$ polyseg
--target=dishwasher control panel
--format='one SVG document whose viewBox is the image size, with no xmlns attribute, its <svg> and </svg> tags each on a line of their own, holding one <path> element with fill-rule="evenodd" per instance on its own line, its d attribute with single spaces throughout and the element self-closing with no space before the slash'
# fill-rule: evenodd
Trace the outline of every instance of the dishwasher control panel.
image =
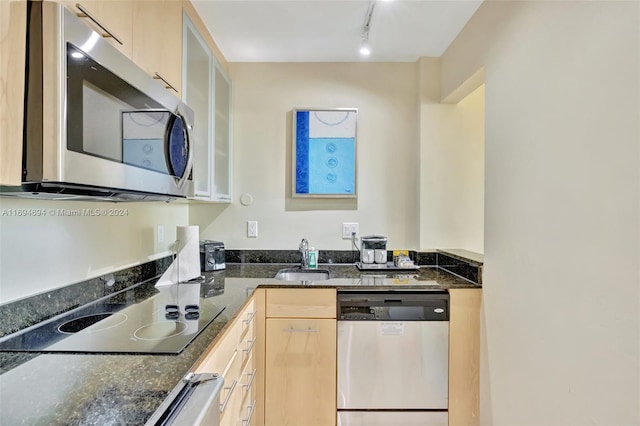
<svg viewBox="0 0 640 426">
<path fill-rule="evenodd" d="M 346 291 L 338 291 L 337 304 L 337 317 L 339 321 L 449 321 L 449 295 L 447 291 L 410 291 L 404 292 L 382 291 Z"/>
</svg>

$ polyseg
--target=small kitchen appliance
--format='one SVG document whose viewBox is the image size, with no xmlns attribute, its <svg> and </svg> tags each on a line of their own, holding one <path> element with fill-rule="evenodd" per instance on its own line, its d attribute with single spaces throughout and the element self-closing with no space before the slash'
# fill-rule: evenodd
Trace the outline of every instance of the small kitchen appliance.
<svg viewBox="0 0 640 426">
<path fill-rule="evenodd" d="M 225 258 L 225 247 L 223 242 L 208 240 L 200 241 L 200 259 L 201 271 L 205 272 L 226 269 Z"/>
<path fill-rule="evenodd" d="M 365 236 L 361 238 L 361 262 L 367 264 L 374 263 L 387 264 L 386 254 L 387 236 L 371 235 L 369 236 Z"/>
</svg>

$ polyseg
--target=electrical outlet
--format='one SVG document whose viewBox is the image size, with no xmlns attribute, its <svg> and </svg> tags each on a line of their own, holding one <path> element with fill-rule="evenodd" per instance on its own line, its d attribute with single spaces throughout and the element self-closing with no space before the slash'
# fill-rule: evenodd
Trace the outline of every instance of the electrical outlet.
<svg viewBox="0 0 640 426">
<path fill-rule="evenodd" d="M 359 236 L 359 224 L 357 223 L 342 223 L 342 238 L 345 239 L 351 239 L 354 232 L 356 237 Z"/>
<path fill-rule="evenodd" d="M 258 236 L 258 222 L 256 221 L 248 221 L 247 224 L 247 237 L 252 238 L 257 238 Z"/>
<path fill-rule="evenodd" d="M 157 243 L 163 243 L 164 241 L 164 226 L 162 225 L 157 225 Z"/>
</svg>

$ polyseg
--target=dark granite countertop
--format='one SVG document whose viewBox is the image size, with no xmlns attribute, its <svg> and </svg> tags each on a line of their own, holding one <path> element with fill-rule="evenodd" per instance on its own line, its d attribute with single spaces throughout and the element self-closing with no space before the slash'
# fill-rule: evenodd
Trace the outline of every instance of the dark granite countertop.
<svg viewBox="0 0 640 426">
<path fill-rule="evenodd" d="M 205 274 L 207 278 L 224 282 L 224 292 L 213 297 L 219 298 L 219 303 L 227 306 L 224 312 L 213 322 L 179 355 L 64 354 L 0 353 L 0 425 L 136 425 L 144 423 L 239 310 L 255 287 L 300 287 L 302 283 L 277 281 L 266 277 L 273 277 L 279 269 L 296 265 L 274 264 L 228 264 L 226 270 Z M 435 268 L 422 268 L 418 271 L 382 272 L 362 272 L 352 265 L 320 265 L 320 269 L 330 269 L 332 279 L 303 285 L 321 287 L 429 288 L 475 288 L 479 286 Z"/>
</svg>

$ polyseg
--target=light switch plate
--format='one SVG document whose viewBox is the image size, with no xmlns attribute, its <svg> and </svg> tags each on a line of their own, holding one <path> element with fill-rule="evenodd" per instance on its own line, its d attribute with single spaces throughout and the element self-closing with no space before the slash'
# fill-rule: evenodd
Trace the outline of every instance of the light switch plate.
<svg viewBox="0 0 640 426">
<path fill-rule="evenodd" d="M 163 243 L 164 241 L 164 226 L 162 225 L 157 225 L 157 243 Z"/>
<path fill-rule="evenodd" d="M 252 238 L 257 238 L 258 236 L 258 222 L 256 221 L 248 221 L 247 224 L 247 237 Z"/>
</svg>

